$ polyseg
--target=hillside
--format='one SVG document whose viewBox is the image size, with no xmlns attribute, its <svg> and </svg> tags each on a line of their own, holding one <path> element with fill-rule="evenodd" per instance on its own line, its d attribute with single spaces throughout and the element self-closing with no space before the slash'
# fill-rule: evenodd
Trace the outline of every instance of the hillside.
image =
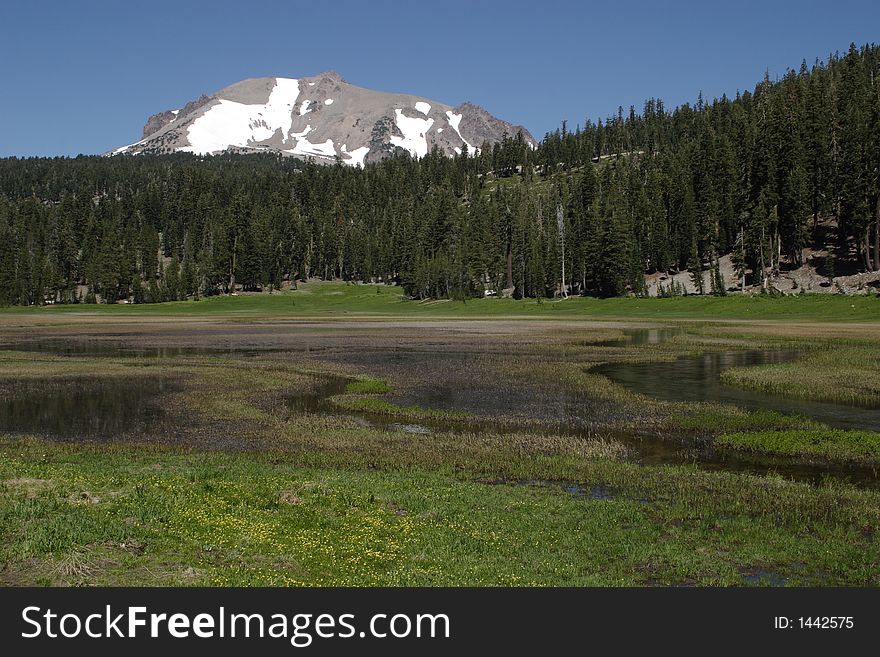
<svg viewBox="0 0 880 657">
<path fill-rule="evenodd" d="M 722 295 L 738 291 L 744 277 L 746 292 L 814 292 L 875 293 L 880 264 L 880 92 L 880 49 L 872 44 L 758 83 L 754 90 L 670 109 L 650 98 L 642 109 L 547 134 L 535 149 L 522 131 L 466 158 L 429 148 L 437 132 L 453 151 L 475 141 L 465 106 L 450 109 L 415 97 L 396 96 L 376 112 L 404 117 L 367 148 L 350 136 L 361 127 L 328 122 L 330 116 L 350 117 L 347 104 L 369 114 L 371 91 L 355 104 L 357 90 L 331 74 L 313 83 L 272 78 L 248 82 L 224 95 L 151 119 L 145 141 L 130 152 L 176 151 L 166 155 L 64 159 L 0 160 L 0 304 L 38 305 L 93 301 L 147 303 L 278 289 L 313 279 L 399 284 L 412 299 L 608 297 L 663 294 Z M 316 166 L 290 154 L 310 152 L 326 143 L 325 161 L 363 162 L 364 166 Z M 243 127 L 234 148 L 227 147 L 229 131 Z"/>
</svg>

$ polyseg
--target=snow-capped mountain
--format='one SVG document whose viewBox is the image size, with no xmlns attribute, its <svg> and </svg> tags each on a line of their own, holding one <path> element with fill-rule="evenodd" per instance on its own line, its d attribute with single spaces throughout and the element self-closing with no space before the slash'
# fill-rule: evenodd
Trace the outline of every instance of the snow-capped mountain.
<svg viewBox="0 0 880 657">
<path fill-rule="evenodd" d="M 301 157 L 312 157 L 319 161 L 335 161 L 338 157 L 345 164 L 358 165 L 379 160 L 399 147 L 421 158 L 436 145 L 447 155 L 459 154 L 466 147 L 471 154 L 486 142 L 492 143 L 521 132 L 528 143 L 536 144 L 526 129 L 497 119 L 478 106 L 468 103 L 455 107 L 412 95 L 377 92 L 349 84 L 333 71 L 318 76 L 298 79 L 282 78 L 255 78 L 242 81 L 176 109 L 151 116 L 144 128 L 142 141 L 114 150 L 111 154 L 157 154 L 181 151 L 204 154 L 227 151 L 246 152 L 274 151 Z"/>
</svg>

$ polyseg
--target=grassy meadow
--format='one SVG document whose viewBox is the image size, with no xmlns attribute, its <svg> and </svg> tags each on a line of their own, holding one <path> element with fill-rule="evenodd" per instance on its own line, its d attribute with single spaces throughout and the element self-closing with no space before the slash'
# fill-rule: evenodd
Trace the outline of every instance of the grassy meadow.
<svg viewBox="0 0 880 657">
<path fill-rule="evenodd" d="M 1 549 L 4 584 L 299 585 L 667 585 L 877 584 L 878 493 L 725 473 L 708 473 L 692 467 L 644 468 L 605 456 L 545 457 L 548 462 L 509 461 L 506 469 L 520 477 L 567 476 L 583 483 L 569 492 L 565 483 L 485 478 L 486 466 L 381 468 L 305 467 L 289 454 L 213 454 L 149 448 L 57 445 L 48 450 L 39 440 L 5 441 L 0 459 L 3 500 L 0 526 L 6 539 Z"/>
<path fill-rule="evenodd" d="M 624 299 L 545 302 L 490 299 L 462 302 L 411 302 L 390 286 L 308 284 L 293 292 L 145 306 L 80 306 L 0 311 L 0 404 L 30 427 L 0 432 L 0 584 L 7 585 L 735 585 L 880 585 L 880 489 L 873 483 L 880 460 L 880 433 L 832 428 L 809 418 L 709 402 L 667 401 L 632 392 L 594 370 L 605 362 L 662 362 L 718 350 L 795 348 L 804 354 L 798 361 L 725 370 L 726 384 L 796 399 L 876 403 L 871 375 L 880 359 L 880 301 L 840 297 Z M 57 437 L 40 430 L 40 409 L 50 402 L 106 393 L 115 381 L 123 394 L 102 412 L 118 415 L 122 429 L 111 435 Z M 128 346 L 132 351 L 67 354 L 15 346 L 33 339 Z M 609 343 L 634 326 L 685 326 L 688 331 L 661 343 Z M 136 400 L 162 411 L 135 423 Z M 425 433 L 413 433 L 394 421 L 425 424 Z M 560 412 L 572 413 L 578 425 L 560 423 Z"/>
<path fill-rule="evenodd" d="M 227 315 L 248 317 L 349 316 L 367 315 L 413 317 L 622 317 L 644 319 L 728 319 L 751 320 L 769 319 L 823 321 L 880 321 L 880 297 L 807 294 L 781 297 L 732 295 L 724 297 L 694 296 L 667 298 L 618 298 L 601 299 L 578 297 L 556 300 L 489 298 L 463 301 L 445 300 L 412 301 L 405 299 L 399 286 L 383 285 L 314 282 L 299 285 L 298 289 L 280 292 L 207 297 L 200 300 L 138 305 L 114 304 L 81 304 L 40 307 L 12 307 L 0 309 L 0 313 L 17 314 L 36 314 L 93 313 L 114 315 L 193 316 Z"/>
</svg>

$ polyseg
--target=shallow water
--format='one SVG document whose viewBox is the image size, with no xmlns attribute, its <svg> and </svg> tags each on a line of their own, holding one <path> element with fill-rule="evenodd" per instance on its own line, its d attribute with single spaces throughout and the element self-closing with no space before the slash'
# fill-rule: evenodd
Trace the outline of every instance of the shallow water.
<svg viewBox="0 0 880 657">
<path fill-rule="evenodd" d="M 227 347 L 217 346 L 136 346 L 104 340 L 95 339 L 87 340 L 47 339 L 21 341 L 13 343 L 0 344 L 0 350 L 34 352 L 75 357 L 93 356 L 100 357 L 133 357 L 156 358 L 173 358 L 181 356 L 202 355 L 242 355 L 246 356 L 275 351 L 271 349 L 241 348 L 230 343 Z"/>
<path fill-rule="evenodd" d="M 410 386 L 406 400 L 392 397 L 392 401 L 432 408 L 473 411 L 478 417 L 461 421 L 421 420 L 417 423 L 402 422 L 389 416 L 362 413 L 340 412 L 327 402 L 328 397 L 343 393 L 349 378 L 329 377 L 313 391 L 289 397 L 288 406 L 293 413 L 315 413 L 346 416 L 375 429 L 410 433 L 414 440 L 427 439 L 435 432 L 511 434 L 521 432 L 566 435 L 592 440 L 605 437 L 625 444 L 632 460 L 648 465 L 695 463 L 706 469 L 778 475 L 815 484 L 831 478 L 869 487 L 880 487 L 876 470 L 862 467 L 798 464 L 791 460 L 713 450 L 711 446 L 645 432 L 596 430 L 594 401 L 573 392 L 522 388 L 492 376 L 448 377 L 469 367 L 468 355 L 425 349 L 411 351 L 377 348 L 364 365 L 371 371 L 376 362 L 398 362 L 405 374 L 408 368 L 443 361 L 448 367 L 431 371 L 430 384 Z M 119 437 L 152 427 L 162 412 L 153 402 L 156 395 L 170 388 L 170 383 L 151 379 L 102 380 L 83 378 L 65 387 L 34 390 L 34 394 L 0 400 L 0 430 L 35 433 L 61 437 Z M 787 361 L 798 356 L 792 351 L 741 351 L 694 356 L 667 363 L 603 365 L 598 371 L 638 392 L 676 400 L 729 402 L 748 409 L 765 408 L 812 417 L 837 426 L 880 427 L 880 411 L 833 404 L 820 404 L 767 396 L 721 385 L 718 376 L 726 367 Z M 24 349 L 76 356 L 134 357 L 231 354 L 247 356 L 286 349 L 233 346 L 131 347 L 101 340 L 42 340 L 5 346 L 11 349 Z M 679 329 L 625 330 L 625 339 L 642 344 L 660 344 L 682 333 Z M 335 352 L 356 359 L 364 350 L 352 348 Z M 541 418 L 541 422 L 511 422 L 515 417 Z M 602 344 L 617 348 L 627 342 L 618 340 Z M 533 416 L 531 411 L 541 407 L 547 412 Z"/>
<path fill-rule="evenodd" d="M 843 404 L 796 399 L 755 391 L 745 390 L 723 384 L 719 377 L 724 370 L 734 367 L 790 362 L 799 357 L 798 352 L 789 350 L 753 350 L 710 353 L 683 357 L 670 362 L 640 363 L 612 363 L 600 366 L 593 371 L 608 377 L 631 391 L 661 399 L 677 401 L 729 403 L 750 411 L 770 410 L 789 415 L 803 416 L 838 428 L 880 430 L 880 409 Z M 624 333 L 641 339 L 639 330 Z"/>
<path fill-rule="evenodd" d="M 619 339 L 607 340 L 594 343 L 584 343 L 601 346 L 644 345 L 657 345 L 668 341 L 678 336 L 685 335 L 687 330 L 683 327 L 656 327 L 654 328 L 623 329 L 624 339 Z"/>
<path fill-rule="evenodd" d="M 390 432 L 400 431 L 414 435 L 412 439 L 427 438 L 434 433 L 511 435 L 519 433 L 572 436 L 586 440 L 608 439 L 620 442 L 627 448 L 629 460 L 650 466 L 694 464 L 709 470 L 743 472 L 764 476 L 770 474 L 818 485 L 830 479 L 845 481 L 863 487 L 880 488 L 880 479 L 875 468 L 862 466 L 798 463 L 786 458 L 713 449 L 710 443 L 695 444 L 690 440 L 675 440 L 667 436 L 631 431 L 597 431 L 581 422 L 576 412 L 579 405 L 577 396 L 568 398 L 564 406 L 575 412 L 560 417 L 556 423 L 523 425 L 506 421 L 502 418 L 470 418 L 462 420 L 436 419 L 420 419 L 418 423 L 404 423 L 390 416 L 349 410 L 341 412 L 327 401 L 329 397 L 344 393 L 348 380 L 344 377 L 331 377 L 314 391 L 290 397 L 287 406 L 295 413 L 313 413 L 348 418 L 365 427 Z M 568 489 L 573 496 L 594 499 L 610 499 L 614 494 L 610 491 L 594 487 L 588 489 Z M 428 399 L 415 398 L 417 405 L 429 408 Z"/>
<path fill-rule="evenodd" d="M 168 380 L 153 378 L 92 378 L 88 377 L 58 382 L 30 382 L 11 396 L 0 399 L 0 430 L 62 437 L 114 438 L 149 427 L 163 416 L 162 410 L 152 402 L 157 395 L 172 389 L 172 385 Z"/>
</svg>

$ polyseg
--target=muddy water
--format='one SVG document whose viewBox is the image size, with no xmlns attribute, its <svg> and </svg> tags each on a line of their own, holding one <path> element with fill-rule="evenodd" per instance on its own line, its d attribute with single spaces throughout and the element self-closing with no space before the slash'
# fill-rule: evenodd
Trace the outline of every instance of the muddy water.
<svg viewBox="0 0 880 657">
<path fill-rule="evenodd" d="M 598 342 L 593 344 L 600 346 L 646 345 L 658 345 L 668 341 L 678 336 L 686 335 L 686 329 L 682 327 L 660 327 L 655 328 L 623 329 L 624 338 Z"/>
<path fill-rule="evenodd" d="M 35 382 L 26 385 L 0 400 L 0 430 L 66 438 L 81 437 L 110 439 L 143 430 L 162 418 L 162 411 L 153 401 L 158 394 L 172 389 L 172 384 L 166 380 L 153 378 L 80 378 L 46 385 Z"/>
<path fill-rule="evenodd" d="M 187 355 L 251 355 L 273 351 L 297 351 L 301 355 L 322 346 L 321 357 L 402 381 L 421 371 L 420 381 L 411 382 L 403 398 L 391 397 L 392 402 L 425 407 L 475 412 L 479 418 L 460 422 L 432 421 L 405 423 L 383 416 L 360 414 L 354 416 L 359 423 L 381 430 L 406 432 L 429 439 L 434 432 L 511 434 L 519 431 L 571 435 L 591 441 L 598 436 L 616 439 L 626 445 L 635 461 L 650 465 L 696 463 L 707 469 L 778 474 L 785 477 L 817 483 L 831 477 L 870 487 L 880 486 L 876 472 L 871 469 L 797 464 L 781 459 L 715 452 L 710 445 L 697 445 L 647 433 L 597 431 L 597 417 L 607 418 L 626 409 L 596 407 L 596 400 L 544 386 L 513 385 L 490 369 L 480 370 L 478 357 L 486 347 L 465 343 L 455 352 L 438 337 L 428 336 L 405 345 L 395 335 L 384 342 L 374 335 L 367 343 L 321 341 L 292 348 L 263 348 L 258 335 L 249 336 L 249 343 L 214 341 L 211 346 L 146 347 L 115 344 L 97 340 L 79 343 L 60 340 L 31 341 L 7 347 L 81 356 L 112 357 L 128 356 L 170 358 Z M 0 429 L 58 436 L 121 436 L 152 425 L 160 414 L 153 402 L 166 384 L 142 381 L 104 383 L 85 379 L 66 391 L 45 390 L 33 395 L 0 400 Z M 668 363 L 637 365 L 609 364 L 600 372 L 634 390 L 671 399 L 724 401 L 748 408 L 767 408 L 814 417 L 817 406 L 833 407 L 823 420 L 838 426 L 876 426 L 878 411 L 832 404 L 824 405 L 768 397 L 720 385 L 718 376 L 726 367 L 784 361 L 797 356 L 791 352 L 733 352 L 692 357 Z M 347 379 L 334 376 L 313 392 L 289 399 L 292 412 L 338 414 L 326 398 L 344 392 Z M 642 344 L 660 344 L 682 333 L 679 329 L 627 330 L 625 339 Z M 541 422 L 520 426 L 510 420 L 525 416 Z M 617 341 L 605 343 L 610 347 L 626 344 Z"/>
<path fill-rule="evenodd" d="M 0 344 L 0 350 L 33 352 L 75 357 L 118 357 L 173 358 L 181 356 L 219 356 L 224 355 L 251 356 L 274 351 L 273 349 L 243 349 L 230 343 L 226 346 L 136 346 L 103 340 L 82 340 L 48 339 L 46 340 L 30 340 L 4 344 Z"/>
<path fill-rule="evenodd" d="M 728 368 L 790 362 L 799 357 L 798 352 L 789 350 L 755 350 L 711 353 L 684 357 L 669 362 L 651 363 L 613 363 L 604 365 L 594 370 L 634 392 L 666 400 L 679 401 L 728 403 L 749 410 L 770 410 L 785 414 L 806 417 L 834 427 L 880 431 L 880 409 L 833 403 L 794 399 L 762 392 L 745 390 L 722 384 L 720 374 Z M 646 331 L 625 331 L 629 339 L 644 344 Z M 655 345 L 670 337 L 675 333 L 665 335 L 657 333 Z"/>
<path fill-rule="evenodd" d="M 675 441 L 669 437 L 631 431 L 597 431 L 582 423 L 577 413 L 563 415 L 557 422 L 523 426 L 508 422 L 503 419 L 471 418 L 464 420 L 424 419 L 416 423 L 403 423 L 386 415 L 347 411 L 342 413 L 328 402 L 329 397 L 344 393 L 348 379 L 344 377 L 331 377 L 313 392 L 288 398 L 288 406 L 295 413 L 313 413 L 348 417 L 363 426 L 383 431 L 401 431 L 419 436 L 429 437 L 434 433 L 472 434 L 487 433 L 498 435 L 521 433 L 574 436 L 585 440 L 612 439 L 625 445 L 630 455 L 630 459 L 645 465 L 696 464 L 707 470 L 745 472 L 763 476 L 772 474 L 813 484 L 821 484 L 830 479 L 843 480 L 862 487 L 880 488 L 880 479 L 876 470 L 868 467 L 822 464 L 794 463 L 789 459 L 716 450 L 708 443 L 695 444 L 686 440 Z M 609 499 L 600 496 L 610 491 L 591 489 L 587 491 L 577 489 L 578 484 L 566 484 L 574 487 L 568 491 L 576 497 L 589 497 L 593 499 Z M 570 397 L 565 406 L 575 410 L 579 405 L 576 397 Z M 422 402 L 420 406 L 429 407 L 427 396 Z"/>
</svg>

